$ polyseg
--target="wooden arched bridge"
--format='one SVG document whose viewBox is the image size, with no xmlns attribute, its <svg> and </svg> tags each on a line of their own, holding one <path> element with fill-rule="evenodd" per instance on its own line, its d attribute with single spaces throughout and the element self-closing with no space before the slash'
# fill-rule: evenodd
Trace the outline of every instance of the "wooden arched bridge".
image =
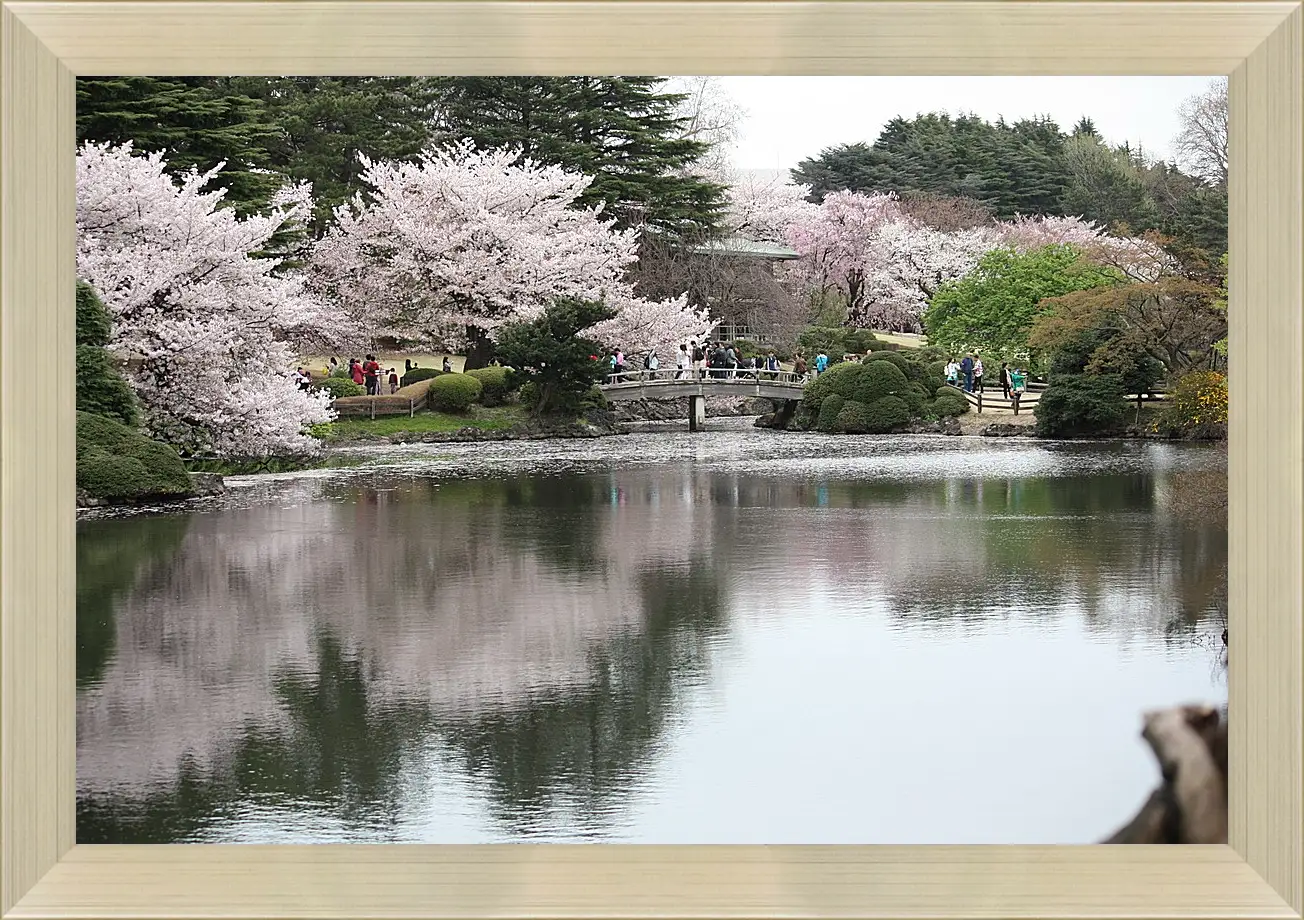
<svg viewBox="0 0 1304 920">
<path fill-rule="evenodd" d="M 609 375 L 600 386 L 608 401 L 624 401 L 679 398 L 688 398 L 690 430 L 697 431 L 705 420 L 705 396 L 759 397 L 781 402 L 781 412 L 792 413 L 801 398 L 806 378 L 791 372 L 746 368 L 733 369 L 710 369 L 703 371 L 688 369 L 635 370 Z"/>
</svg>

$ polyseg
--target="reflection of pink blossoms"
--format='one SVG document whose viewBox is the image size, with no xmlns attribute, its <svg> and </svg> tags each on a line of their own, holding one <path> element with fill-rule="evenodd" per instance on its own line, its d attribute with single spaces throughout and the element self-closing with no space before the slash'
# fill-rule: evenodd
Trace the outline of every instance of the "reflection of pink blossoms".
<svg viewBox="0 0 1304 920">
<path fill-rule="evenodd" d="M 176 181 L 166 173 L 162 154 L 133 155 L 131 145 L 85 144 L 77 156 L 77 273 L 97 290 L 114 317 L 111 349 L 132 361 L 131 380 L 144 406 L 146 426 L 156 435 L 188 451 L 231 457 L 255 457 L 312 450 L 317 443 L 303 433 L 306 426 L 331 419 L 327 398 L 300 391 L 290 374 L 295 355 L 285 340 L 321 330 L 340 330 L 340 324 L 318 301 L 306 295 L 299 278 L 275 273 L 277 260 L 253 258 L 283 225 L 307 215 L 308 191 L 304 186 L 286 190 L 270 214 L 239 218 L 231 208 L 219 207 L 224 190 L 204 191 L 219 171 L 193 172 Z"/>
<path fill-rule="evenodd" d="M 590 330 L 603 341 L 633 351 L 671 345 L 706 335 L 711 324 L 704 313 L 690 309 L 684 296 L 661 302 L 641 300 L 624 278 L 637 253 L 636 231 L 619 231 L 596 210 L 575 204 L 593 180 L 581 174 L 520 159 L 518 150 L 476 151 L 468 141 L 445 148 L 431 148 L 412 163 L 363 161 L 362 178 L 371 191 L 336 211 L 337 223 L 318 244 L 311 264 L 315 284 L 347 311 L 376 328 L 416 339 L 461 342 L 469 326 L 491 336 L 504 325 L 535 318 L 556 298 L 602 299 L 617 311 L 617 317 Z"/>
</svg>

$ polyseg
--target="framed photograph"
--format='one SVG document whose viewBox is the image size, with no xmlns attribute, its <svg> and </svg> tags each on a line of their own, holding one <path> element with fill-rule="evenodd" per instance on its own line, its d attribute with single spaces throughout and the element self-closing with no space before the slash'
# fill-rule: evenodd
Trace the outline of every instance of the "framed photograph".
<svg viewBox="0 0 1304 920">
<path fill-rule="evenodd" d="M 718 917 L 1300 918 L 1304 898 L 1304 8 L 1294 2 L 999 0 L 731 2 L 725 0 L 152 2 L 0 0 L 0 916 L 7 920 Z M 964 191 L 900 197 L 819 190 L 815 160 L 802 163 L 800 184 L 755 191 L 750 230 L 693 236 L 691 203 L 712 196 L 712 174 L 687 171 L 694 137 L 616 145 L 607 199 L 583 175 L 470 140 L 450 111 L 485 112 L 479 79 L 536 79 L 573 107 L 628 91 L 627 109 L 668 124 L 644 74 L 676 75 L 679 100 L 722 78 L 1225 77 L 1222 138 L 1210 148 L 1227 219 L 1208 278 L 1165 286 L 1134 263 L 1179 258 L 1116 214 L 1108 237 L 1057 216 L 1056 237 L 1010 203 L 1039 195 L 1031 176 L 965 178 Z M 1114 840 L 1185 845 L 933 845 L 937 833 L 888 806 L 899 787 L 934 788 L 934 810 L 954 808 L 956 762 L 992 774 L 991 799 L 958 834 L 973 841 L 1037 833 L 1006 817 L 1058 782 L 1087 790 L 1065 821 L 1078 828 L 1121 827 L 1135 808 L 1099 813 L 1117 767 L 1092 761 L 1090 703 L 1046 693 L 1032 725 L 992 711 L 1037 693 L 1030 663 L 999 690 L 936 689 L 922 717 L 865 718 L 893 672 L 917 699 L 929 673 L 978 673 L 1018 654 L 1048 674 L 1080 659 L 1007 632 L 974 634 L 961 597 L 1012 594 L 1010 610 L 1074 604 L 1056 553 L 1098 553 L 1072 573 L 1095 606 L 1155 604 L 1095 563 L 1152 540 L 1172 542 L 1126 562 L 1153 594 L 1199 582 L 1179 629 L 1208 628 L 1206 594 L 1218 593 L 1227 709 L 1153 712 L 1144 726 L 1161 788 Z M 1065 448 L 1054 463 L 1119 475 L 1081 492 L 1017 496 L 1019 472 L 984 491 L 937 475 L 926 500 L 907 473 L 950 465 L 948 453 L 878 455 L 898 478 L 845 487 L 747 479 L 752 437 L 957 433 L 985 408 L 1005 431 L 1099 399 L 1138 435 L 1157 382 L 1197 370 L 1213 390 L 1188 393 L 1192 425 L 1225 425 L 1226 547 L 1185 543 L 1146 524 L 1113 541 L 1152 502 L 1192 506 L 1204 468 L 1148 480 L 1137 499 L 1133 460 Z M 363 152 L 347 182 L 271 188 L 271 172 L 244 164 L 222 205 L 179 171 L 79 122 L 93 106 L 142 132 L 131 80 L 175 78 L 160 94 L 227 77 L 226 143 L 254 143 L 273 105 L 310 124 L 348 123 L 347 107 L 395 105 L 394 88 L 351 97 L 314 79 L 421 78 L 400 102 L 412 109 L 439 77 L 445 134 L 464 139 L 404 166 L 337 134 L 279 151 L 300 161 Z M 128 466 L 152 500 L 272 467 L 266 457 L 367 428 L 457 475 L 379 479 L 328 496 L 259 478 L 269 512 L 181 531 L 140 514 L 78 538 L 90 474 L 112 496 Z M 675 398 L 674 422 L 694 437 L 734 391 L 773 410 L 702 449 L 727 453 L 728 476 L 573 476 L 602 446 L 539 458 L 482 448 L 509 427 L 526 441 L 564 406 L 569 434 L 588 436 L 628 407 Z M 626 806 L 648 778 L 627 764 L 663 743 L 657 724 L 677 720 L 717 753 L 738 745 L 785 771 L 812 773 L 791 803 L 742 794 L 761 775 L 720 754 L 709 781 L 679 791 L 686 830 L 644 821 L 630 843 L 575 845 L 606 816 L 602 787 L 619 774 Z M 912 287 L 825 264 L 810 282 L 818 210 L 837 194 L 891 246 L 926 252 L 928 234 L 979 240 L 965 268 Z M 1178 373 L 1108 323 L 1126 309 L 1094 293 L 1127 284 L 1158 303 L 1217 302 L 1218 319 L 1172 354 L 1206 356 Z M 1073 321 L 984 339 L 979 315 L 1001 273 L 1072 250 L 1059 269 L 1078 285 L 1040 292 Z M 681 548 L 703 538 L 723 488 L 734 524 L 720 555 L 754 628 L 725 642 L 718 585 L 687 556 L 654 569 L 598 553 L 602 540 Z M 203 289 L 182 324 L 140 279 L 170 256 L 130 238 L 206 240 L 254 308 Z M 891 638 L 903 611 L 845 574 L 869 558 L 837 521 L 874 506 L 874 554 L 900 550 L 892 602 L 946 623 L 927 660 Z M 386 648 L 422 681 L 391 680 L 331 629 L 281 630 L 271 610 L 299 603 L 380 637 L 417 628 L 424 639 Z M 1007 546 L 1003 580 L 966 561 L 963 513 L 999 502 L 1007 520 L 1037 503 L 1042 521 Z M 879 614 L 879 634 L 835 610 L 816 630 L 788 634 L 763 618 L 769 598 L 853 593 Z M 206 719 L 235 738 L 239 796 L 203 780 Z M 710 685 L 701 695 L 751 695 L 743 718 L 695 722 L 667 696 Z M 983 749 L 1073 745 L 1054 770 L 973 763 Z M 1220 771 L 1214 803 L 1161 736 L 1174 723 Z M 87 615 L 126 596 L 159 544 L 178 561 L 128 614 Z M 488 578 L 496 566 L 554 599 L 571 626 L 536 622 L 522 597 Z M 870 757 L 893 763 L 875 807 L 837 808 Z M 354 823 L 304 831 L 284 802 L 321 793 Z M 800 643 L 839 649 L 838 675 L 879 674 L 821 696 L 822 669 Z M 163 772 L 172 791 L 124 810 L 99 792 L 121 782 L 147 788 Z M 1045 413 L 1037 367 L 1091 381 Z M 1123 671 L 1113 654 L 1081 662 L 1084 700 Z M 655 195 L 634 196 L 632 157 L 664 155 Z M 706 681 L 705 647 L 719 660 L 748 655 L 770 668 L 733 668 L 731 684 Z M 830 810 L 883 828 L 816 839 Z M 104 689 L 124 631 L 150 636 Z M 432 310 L 422 288 L 433 278 L 463 294 Z M 230 393 L 208 361 L 253 368 Z M 1108 150 L 1085 116 L 1071 136 L 1081 149 Z M 1132 149 L 1102 153 L 1180 180 Z M 502 302 L 538 287 L 537 301 L 503 319 Z M 543 802 L 584 820 L 532 823 Z M 265 537 L 236 562 L 236 526 Z M 526 471 L 500 488 L 485 485 L 500 463 Z M 496 233 L 481 264 L 448 268 Z M 400 118 L 377 144 L 406 151 Z M 439 832 L 411 801 L 439 801 Z M 840 724 L 855 743 L 834 752 L 827 736 Z M 1117 693 L 1099 704 L 1129 711 L 1136 697 Z M 417 221 L 402 208 L 414 196 L 431 205 Z M 551 142 L 592 127 L 578 115 Z M 779 710 L 789 733 L 764 743 Z M 1103 506 L 1108 526 L 1075 524 Z M 603 694 L 563 693 L 599 678 Z M 335 466 L 366 468 L 342 446 Z M 87 412 L 85 375 L 102 373 Z M 271 546 L 304 565 L 290 576 Z M 112 323 L 134 330 L 108 349 Z M 1075 371 L 1054 361 L 1081 346 Z M 638 251 L 638 289 L 624 274 Z"/>
</svg>

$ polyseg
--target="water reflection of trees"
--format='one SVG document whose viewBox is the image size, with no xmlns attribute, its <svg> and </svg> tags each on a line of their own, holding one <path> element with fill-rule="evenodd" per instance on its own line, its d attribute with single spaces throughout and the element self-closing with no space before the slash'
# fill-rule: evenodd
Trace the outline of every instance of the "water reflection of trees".
<svg viewBox="0 0 1304 920">
<path fill-rule="evenodd" d="M 902 623 L 922 627 L 1008 613 L 1012 602 L 1041 617 L 1065 610 L 1066 597 L 1093 630 L 1177 632 L 1198 620 L 1225 588 L 1225 520 L 1195 524 L 1165 513 L 1163 481 L 1150 476 L 1045 479 L 827 482 L 657 466 L 581 475 L 480 479 L 392 478 L 361 487 L 318 482 L 297 506 L 270 504 L 218 514 L 102 522 L 79 542 L 79 688 L 78 711 L 79 841 L 161 841 L 199 838 L 251 801 L 272 809 L 310 807 L 352 828 L 367 827 L 381 840 L 400 818 L 405 767 L 437 748 L 450 753 L 487 794 L 492 813 L 513 833 L 529 832 L 550 809 L 563 806 L 598 823 L 637 780 L 687 691 L 704 672 L 731 603 L 757 603 L 732 573 L 744 562 L 800 589 L 814 578 L 883 596 Z"/>
<path fill-rule="evenodd" d="M 622 632 L 592 652 L 592 678 L 586 686 L 550 693 L 520 707 L 444 724 L 437 729 L 461 755 L 469 774 L 485 778 L 498 818 L 514 830 L 528 831 L 549 807 L 561 800 L 596 818 L 639 777 L 684 684 L 693 682 L 705 669 L 711 639 L 723 630 L 725 609 L 720 586 L 711 567 L 694 561 L 684 568 L 651 568 L 637 579 L 645 613 L 640 629 Z"/>
</svg>

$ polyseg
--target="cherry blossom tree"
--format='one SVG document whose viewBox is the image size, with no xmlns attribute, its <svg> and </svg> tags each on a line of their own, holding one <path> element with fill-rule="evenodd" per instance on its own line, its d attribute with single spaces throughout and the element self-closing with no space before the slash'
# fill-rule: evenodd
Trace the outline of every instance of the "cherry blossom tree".
<svg viewBox="0 0 1304 920">
<path fill-rule="evenodd" d="M 722 222 L 725 233 L 759 242 L 785 244 L 791 227 L 812 220 L 820 208 L 809 200 L 811 190 L 809 186 L 795 184 L 782 175 L 766 175 L 758 171 L 716 170 L 709 178 L 726 187 L 726 207 Z"/>
<path fill-rule="evenodd" d="M 922 315 L 934 293 L 945 283 L 963 277 L 975 268 L 984 254 L 1001 245 L 999 237 L 987 227 L 981 227 L 949 232 L 938 230 L 909 219 L 899 219 L 884 224 L 875 235 L 870 247 L 869 269 L 866 274 L 866 297 L 860 310 L 847 316 L 851 325 L 894 331 L 922 331 Z"/>
<path fill-rule="evenodd" d="M 128 361 L 129 377 L 143 404 L 145 425 L 154 436 L 189 454 L 241 458 L 311 452 L 318 444 L 304 429 L 332 417 L 327 396 L 302 392 L 290 375 L 295 355 L 287 340 L 347 331 L 321 302 L 305 294 L 302 278 L 277 271 L 278 260 L 255 257 L 276 233 L 311 213 L 308 188 L 288 188 L 270 213 L 239 218 L 233 209 L 221 206 L 224 189 L 207 190 L 222 166 L 204 173 L 193 171 L 176 181 L 166 173 L 163 154 L 134 155 L 131 145 L 85 144 L 80 148 L 77 159 L 77 272 L 98 291 L 115 319 L 110 348 Z"/>
<path fill-rule="evenodd" d="M 862 315 L 865 311 L 868 293 L 867 276 L 873 266 L 873 244 L 878 233 L 888 223 L 902 219 L 899 203 L 894 194 L 865 195 L 847 190 L 828 194 L 817 209 L 791 225 L 788 231 L 788 242 L 801 256 L 799 264 L 789 271 L 789 278 L 795 281 L 800 278 L 819 296 L 835 290 L 844 299 L 849 317 Z"/>
<path fill-rule="evenodd" d="M 705 335 L 712 325 L 704 312 L 691 309 L 683 296 L 650 303 L 636 296 L 625 272 L 637 256 L 637 230 L 618 230 L 595 209 L 576 205 L 592 177 L 520 158 L 520 152 L 509 148 L 478 151 L 468 142 L 428 149 L 414 162 L 375 162 L 363 157 L 362 179 L 371 192 L 336 210 L 336 225 L 318 244 L 311 264 L 315 287 L 373 328 L 409 338 L 468 346 L 468 368 L 485 364 L 495 332 L 505 325 L 535 318 L 554 300 L 564 297 L 605 301 L 618 315 L 590 335 L 630 351 L 667 347 Z"/>
<path fill-rule="evenodd" d="M 1111 235 L 1095 223 L 1078 217 L 1052 216 L 1027 217 L 1021 215 L 1010 221 L 996 222 L 995 229 L 1002 244 L 1022 253 L 1052 245 L 1073 245 L 1091 262 L 1117 269 L 1130 280 L 1138 282 L 1153 282 L 1177 268 L 1177 263 L 1151 233 L 1137 237 L 1120 237 Z"/>
</svg>

